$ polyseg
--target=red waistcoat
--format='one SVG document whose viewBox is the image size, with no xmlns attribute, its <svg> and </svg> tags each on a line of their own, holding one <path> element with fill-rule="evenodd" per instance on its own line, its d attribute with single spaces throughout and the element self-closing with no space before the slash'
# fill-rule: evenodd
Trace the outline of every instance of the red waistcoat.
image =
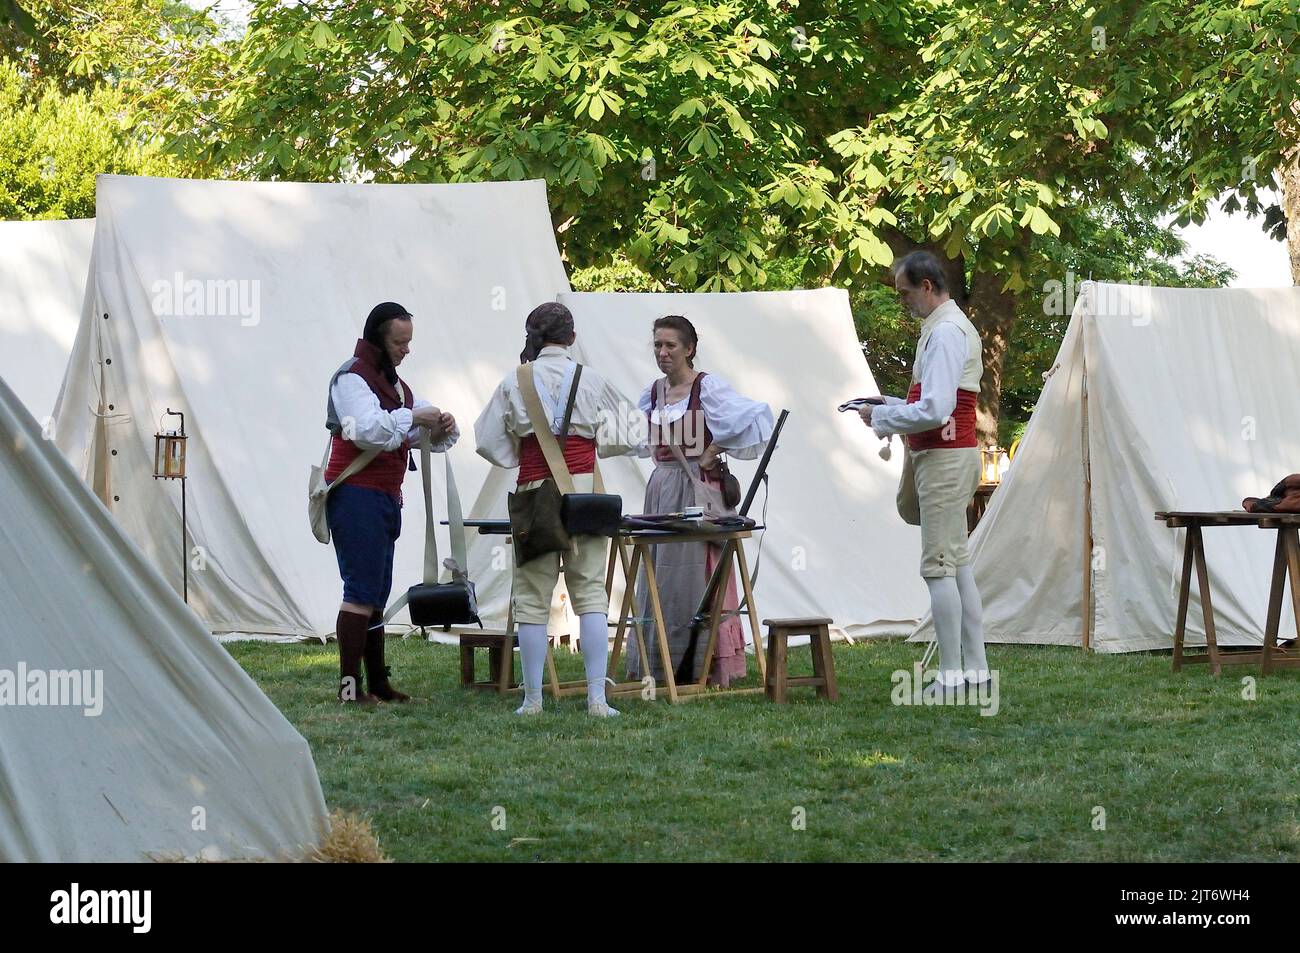
<svg viewBox="0 0 1300 953">
<path fill-rule="evenodd" d="M 362 378 L 379 400 L 382 409 L 389 412 L 401 408 L 412 409 L 413 397 L 410 388 L 399 377 L 403 396 L 399 398 L 398 391 L 385 377 L 379 367 L 380 350 L 364 340 L 358 340 L 353 357 L 340 368 L 331 380 L 331 389 L 338 376 L 345 373 L 354 373 Z M 402 483 L 408 466 L 408 448 L 405 443 L 396 450 L 380 452 L 365 468 L 347 479 L 347 485 L 379 490 L 400 499 Z M 332 482 L 363 451 L 353 442 L 344 438 L 341 432 L 335 431 L 330 456 L 325 473 L 326 482 Z"/>
</svg>

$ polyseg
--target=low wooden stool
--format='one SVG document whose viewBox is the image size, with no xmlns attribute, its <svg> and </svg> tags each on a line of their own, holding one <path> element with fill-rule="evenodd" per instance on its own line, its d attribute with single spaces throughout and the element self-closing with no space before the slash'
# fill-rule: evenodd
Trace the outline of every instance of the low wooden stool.
<svg viewBox="0 0 1300 953">
<path fill-rule="evenodd" d="M 833 702 L 839 699 L 831 646 L 829 628 L 834 620 L 827 618 L 764 619 L 763 624 L 768 630 L 766 691 L 769 699 L 776 703 L 786 703 L 788 687 L 816 686 L 818 695 Z M 814 673 L 811 677 L 789 677 L 787 673 L 787 638 L 792 635 L 809 635 Z"/>
<path fill-rule="evenodd" d="M 517 643 L 517 634 L 505 630 L 479 629 L 453 629 L 452 634 L 459 636 L 461 672 L 460 681 L 461 686 L 505 694 L 513 690 L 514 649 Z M 489 676 L 487 681 L 475 681 L 475 649 L 484 648 L 488 650 Z"/>
</svg>

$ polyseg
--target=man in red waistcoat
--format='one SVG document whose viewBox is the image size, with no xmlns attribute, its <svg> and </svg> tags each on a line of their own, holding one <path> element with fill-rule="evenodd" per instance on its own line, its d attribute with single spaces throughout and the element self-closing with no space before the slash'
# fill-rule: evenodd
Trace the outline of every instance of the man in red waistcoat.
<svg viewBox="0 0 1300 953">
<path fill-rule="evenodd" d="M 340 653 L 340 701 L 369 705 L 379 701 L 404 702 L 410 697 L 392 687 L 385 661 L 383 615 L 391 590 L 395 544 L 401 529 L 401 484 L 410 464 L 409 449 L 419 441 L 420 427 L 429 427 L 434 451 L 446 452 L 460 436 L 453 416 L 416 397 L 395 370 L 409 352 L 413 331 L 412 317 L 400 304 L 385 302 L 372 309 L 353 354 L 331 377 L 326 424 L 334 436 L 325 479 L 332 483 L 354 459 L 367 449 L 380 450 L 370 463 L 331 491 L 327 505 L 329 525 L 344 588 L 336 629 Z M 362 691 L 360 672 L 364 656 L 368 690 Z"/>
<path fill-rule="evenodd" d="M 979 333 L 947 292 L 944 271 L 935 255 L 920 250 L 903 257 L 894 266 L 895 287 L 902 302 L 923 321 L 907 400 L 885 397 L 861 409 L 859 414 L 878 436 L 904 435 L 919 508 L 922 548 L 921 574 L 929 589 L 940 658 L 939 684 L 950 691 L 965 681 L 976 685 L 989 679 L 982 629 L 982 605 L 968 553 L 966 512 L 980 481 L 981 459 L 975 428 L 976 407 L 982 375 L 982 347 Z"/>
</svg>

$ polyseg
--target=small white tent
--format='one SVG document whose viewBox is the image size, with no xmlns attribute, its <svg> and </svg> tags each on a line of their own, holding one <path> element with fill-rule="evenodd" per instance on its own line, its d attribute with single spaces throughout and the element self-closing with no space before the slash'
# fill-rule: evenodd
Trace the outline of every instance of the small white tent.
<svg viewBox="0 0 1300 953">
<path fill-rule="evenodd" d="M 332 633 L 342 591 L 332 548 L 314 541 L 306 516 L 306 475 L 324 451 L 327 386 L 331 374 L 351 353 L 370 309 L 380 301 L 397 300 L 415 314 L 415 337 L 402 373 L 415 392 L 456 415 L 465 435 L 452 454 L 459 485 L 467 494 L 485 482 L 491 467 L 473 452 L 472 423 L 504 372 L 517 361 L 526 312 L 568 288 L 541 181 L 452 185 L 358 185 L 201 181 L 100 176 L 92 273 L 76 344 L 56 413 L 59 446 L 107 502 L 115 517 L 179 591 L 181 587 L 180 494 L 174 483 L 152 480 L 154 436 L 165 410 L 183 411 L 188 435 L 189 602 L 215 633 L 297 637 Z M 416 480 L 408 480 L 394 575 L 395 594 L 421 577 L 423 502 Z M 441 465 L 434 471 L 435 501 L 445 498 Z"/>
<path fill-rule="evenodd" d="M 326 811 L 312 756 L 305 741 L 174 593 L 71 468 L 6 384 L 0 380 L 0 605 L 0 810 L 0 862 L 134 862 L 158 857 L 253 858 L 294 857 L 318 843 L 327 826 Z"/>
<path fill-rule="evenodd" d="M 983 600 L 986 637 L 990 641 L 1088 646 L 1104 654 L 1171 647 L 1185 530 L 1170 530 L 1152 517 L 1157 510 L 1237 510 L 1246 496 L 1264 496 L 1279 479 L 1300 469 L 1300 428 L 1294 418 L 1300 399 L 1300 289 L 1173 289 L 1088 282 L 1084 284 L 1058 355 L 1016 457 L 971 540 L 974 568 Z M 1218 644 L 1259 644 L 1262 640 L 1274 543 L 1273 534 L 1241 528 L 1205 531 Z M 1198 597 L 1194 585 L 1187 642 L 1205 644 Z M 1294 631 L 1289 600 L 1281 631 Z M 932 638 L 928 620 L 915 637 Z"/>
<path fill-rule="evenodd" d="M 0 375 L 43 426 L 51 415 L 79 324 L 94 233 L 94 220 L 0 222 Z"/>
<path fill-rule="evenodd" d="M 829 288 L 778 292 L 629 294 L 567 293 L 559 297 L 575 313 L 579 354 L 633 402 L 659 373 L 651 348 L 653 320 L 667 314 L 682 314 L 693 322 L 700 336 L 699 369 L 719 374 L 741 393 L 792 413 L 769 468 L 770 504 L 763 513 L 764 493 L 760 490 L 751 514 L 771 527 L 746 546 L 751 570 L 762 553 L 756 601 L 763 617 L 823 615 L 834 618 L 837 630 L 854 638 L 906 632 L 926 606 L 926 592 L 918 576 L 919 534 L 897 518 L 894 501 L 903 455 L 896 441 L 889 463 L 877 455 L 883 444 L 864 426 L 856 413 L 842 414 L 835 408 L 847 399 L 878 393 L 856 334 L 846 291 Z M 605 464 L 612 491 L 623 494 L 626 512 L 639 512 L 652 462 L 628 457 Z M 747 489 L 757 461 L 734 461 L 733 470 Z"/>
</svg>

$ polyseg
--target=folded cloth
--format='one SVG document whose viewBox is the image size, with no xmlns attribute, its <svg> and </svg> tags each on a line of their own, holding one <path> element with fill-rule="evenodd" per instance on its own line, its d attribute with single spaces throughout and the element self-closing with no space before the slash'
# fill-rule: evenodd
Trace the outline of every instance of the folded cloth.
<svg viewBox="0 0 1300 953">
<path fill-rule="evenodd" d="M 1248 497 L 1243 500 L 1243 507 L 1247 512 L 1280 513 L 1300 513 L 1300 474 L 1291 474 L 1274 486 L 1266 498 Z"/>
<path fill-rule="evenodd" d="M 880 397 L 873 397 L 869 398 L 855 398 L 841 404 L 837 408 L 839 412 L 858 411 L 864 406 L 873 405 L 879 406 L 884 404 L 884 399 Z"/>
</svg>

